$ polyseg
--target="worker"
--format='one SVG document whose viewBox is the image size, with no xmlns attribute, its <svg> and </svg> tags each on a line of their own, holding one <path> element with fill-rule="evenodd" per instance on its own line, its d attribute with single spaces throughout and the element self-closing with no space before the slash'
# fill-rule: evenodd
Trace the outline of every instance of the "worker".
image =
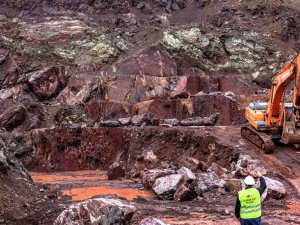
<svg viewBox="0 0 300 225">
<path fill-rule="evenodd" d="M 247 176 L 244 180 L 245 185 L 246 183 L 246 187 L 245 189 L 238 192 L 238 196 L 236 202 L 235 213 L 236 217 L 240 220 L 241 225 L 262 225 L 261 218 L 261 196 L 264 191 L 265 191 L 266 187 L 266 183 L 260 172 L 258 172 L 256 177 L 259 177 L 260 181 L 260 187 L 256 189 L 255 187 L 254 189 L 255 182 L 254 178 L 251 176 Z"/>
</svg>

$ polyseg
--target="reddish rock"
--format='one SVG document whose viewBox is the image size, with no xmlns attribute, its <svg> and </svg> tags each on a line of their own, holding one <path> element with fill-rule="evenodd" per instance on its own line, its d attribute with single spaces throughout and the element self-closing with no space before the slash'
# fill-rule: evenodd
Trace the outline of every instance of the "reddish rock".
<svg viewBox="0 0 300 225">
<path fill-rule="evenodd" d="M 200 161 L 198 159 L 184 155 L 181 159 L 178 164 L 180 168 L 181 167 L 185 167 L 189 168 L 192 172 L 196 172 L 200 167 Z"/>
<path fill-rule="evenodd" d="M 262 198 L 267 198 L 280 199 L 284 197 L 287 193 L 287 191 L 284 185 L 279 181 L 272 179 L 273 178 L 264 177 L 266 182 L 267 188 L 263 194 L 262 193 Z"/>
<path fill-rule="evenodd" d="M 202 91 L 206 93 L 207 92 L 216 91 L 216 87 L 215 89 L 216 84 L 214 84 L 212 80 L 209 76 L 205 75 L 195 76 L 191 76 L 189 73 L 188 76 L 181 76 L 177 82 L 177 84 L 174 89 L 171 93 L 170 97 L 181 97 L 185 98 L 189 96 L 194 95 Z"/>
<path fill-rule="evenodd" d="M 178 174 L 174 174 L 168 176 L 157 178 L 153 186 L 153 189 L 160 199 L 167 200 L 172 200 L 176 191 L 179 187 L 184 181 L 184 179 L 182 175 Z"/>
<path fill-rule="evenodd" d="M 58 128 L 56 129 L 41 129 L 32 131 L 32 139 L 34 150 L 31 162 L 27 162 L 27 168 L 34 170 L 49 170 L 53 169 L 58 170 L 72 170 L 95 169 L 107 169 L 115 160 L 122 150 L 124 130 L 120 128 Z"/>
<path fill-rule="evenodd" d="M 91 101 L 93 102 L 86 103 L 84 106 L 84 110 L 88 117 L 96 121 L 107 120 L 113 120 L 118 119 L 124 117 L 130 116 L 132 113 L 131 114 L 132 107 L 126 103 L 113 102 L 105 101 Z"/>
<path fill-rule="evenodd" d="M 20 125 L 26 118 L 26 110 L 25 106 L 19 103 L 16 103 L 10 100 L 5 100 L 0 102 L 0 127 L 3 127 L 8 130 L 12 130 Z"/>
<path fill-rule="evenodd" d="M 178 171 L 177 169 L 177 173 L 183 175 L 184 177 L 185 182 L 191 183 L 192 182 L 195 180 L 196 180 L 196 176 L 195 175 L 189 168 L 185 167 L 181 167 Z"/>
<path fill-rule="evenodd" d="M 194 199 L 197 195 L 196 193 L 192 191 L 187 187 L 185 186 L 187 185 L 182 184 L 177 190 L 174 195 L 174 200 L 179 201 L 186 201 Z"/>
<path fill-rule="evenodd" d="M 216 163 L 212 163 L 210 167 L 209 168 L 210 170 L 216 173 L 219 177 L 224 177 L 222 178 L 226 177 L 226 174 L 227 170 L 224 168 L 223 168 Z"/>
<path fill-rule="evenodd" d="M 32 73 L 29 78 L 28 83 L 29 89 L 31 89 L 36 96 L 41 100 L 49 99 L 55 96 L 64 88 L 67 83 L 67 79 L 68 79 L 65 68 L 63 67 L 51 67 Z"/>
<path fill-rule="evenodd" d="M 134 164 L 134 169 L 138 171 L 144 170 L 147 169 L 151 169 L 161 167 L 162 162 L 159 160 L 152 150 L 148 151 L 147 150 L 143 152 L 141 153 L 143 154 L 138 155 Z"/>
<path fill-rule="evenodd" d="M 107 172 L 108 179 L 111 180 L 115 180 L 121 178 L 125 176 L 125 171 L 123 167 L 120 162 L 114 162 L 109 168 Z"/>
<path fill-rule="evenodd" d="M 126 59 L 117 65 L 119 73 L 131 75 L 141 75 L 158 76 L 162 77 L 169 76 L 177 76 L 177 66 L 175 60 L 166 52 L 162 50 L 155 46 L 151 46 L 144 49 L 140 52 Z"/>
<path fill-rule="evenodd" d="M 146 104 L 146 108 L 144 110 L 152 114 L 154 118 L 163 119 L 175 118 L 180 120 L 184 118 L 190 117 L 190 113 L 188 107 L 179 99 L 167 100 L 155 99 L 147 106 Z"/>
<path fill-rule="evenodd" d="M 234 100 L 228 97 L 221 94 L 204 94 L 199 96 L 195 96 L 193 99 L 193 107 L 194 115 L 200 116 L 201 117 L 205 117 L 210 116 L 216 113 L 219 113 L 218 120 L 217 118 L 216 125 L 228 125 L 239 124 L 240 121 L 238 119 L 236 114 L 237 114 L 239 110 L 238 107 L 238 103 Z"/>
<path fill-rule="evenodd" d="M 142 183 L 144 187 L 148 189 L 152 188 L 153 184 L 154 184 L 156 179 L 160 177 L 162 177 L 176 173 L 174 172 L 176 171 L 169 169 L 153 169 L 151 170 L 143 171 L 141 174 Z"/>
<path fill-rule="evenodd" d="M 0 86 L 3 88 L 16 84 L 20 77 L 19 76 L 18 69 L 17 71 L 18 66 L 14 59 L 12 58 L 6 50 L 2 49 L 0 49 Z"/>
<path fill-rule="evenodd" d="M 252 83 L 251 85 L 239 78 L 235 77 L 225 76 L 223 76 L 219 78 L 218 77 L 219 91 L 224 92 L 228 92 L 228 91 L 232 92 L 236 95 L 243 95 L 248 96 L 256 94 L 256 93 L 259 89 L 259 87 L 257 87 Z"/>
<path fill-rule="evenodd" d="M 197 178 L 197 182 L 196 191 L 198 194 L 198 195 L 202 195 L 203 193 L 208 192 L 214 189 L 223 188 L 225 187 L 226 182 L 218 177 L 214 172 L 206 172 L 208 173 L 204 173 L 198 174 Z"/>
<path fill-rule="evenodd" d="M 258 176 L 257 175 L 257 172 L 259 172 L 263 175 L 266 175 L 267 173 L 267 172 L 263 164 L 258 160 L 253 160 L 249 155 L 241 154 L 240 154 L 237 162 L 235 165 L 235 174 L 239 176 L 245 176 L 250 175 L 254 177 Z"/>
<path fill-rule="evenodd" d="M 57 98 L 58 101 L 62 102 L 66 102 L 66 103 L 71 105 L 78 104 L 86 102 L 91 99 L 98 100 L 103 100 L 103 97 L 99 86 L 99 78 L 95 77 L 78 75 L 74 75 L 69 78 L 66 87 L 62 90 Z"/>
<path fill-rule="evenodd" d="M 249 160 L 247 166 L 247 170 L 248 174 L 254 177 L 256 177 L 258 172 L 262 173 L 260 174 L 262 175 L 266 175 L 267 173 L 267 171 L 264 166 L 262 162 L 258 160 Z"/>
</svg>

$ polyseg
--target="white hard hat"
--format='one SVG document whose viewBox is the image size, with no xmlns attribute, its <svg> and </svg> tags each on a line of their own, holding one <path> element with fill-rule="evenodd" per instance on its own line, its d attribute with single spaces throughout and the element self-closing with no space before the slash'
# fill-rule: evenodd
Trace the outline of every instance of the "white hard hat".
<svg viewBox="0 0 300 225">
<path fill-rule="evenodd" d="M 254 185 L 255 183 L 255 181 L 253 177 L 252 176 L 248 176 L 244 179 L 244 183 L 247 185 Z"/>
</svg>

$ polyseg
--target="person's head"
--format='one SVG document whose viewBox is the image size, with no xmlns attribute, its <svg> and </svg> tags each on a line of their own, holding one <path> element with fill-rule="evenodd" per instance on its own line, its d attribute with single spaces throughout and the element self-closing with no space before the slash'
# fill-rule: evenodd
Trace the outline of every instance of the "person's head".
<svg viewBox="0 0 300 225">
<path fill-rule="evenodd" d="M 244 183 L 245 183 L 247 187 L 245 188 L 251 188 L 255 185 L 255 181 L 253 177 L 249 175 L 250 176 L 248 176 L 244 179 Z"/>
</svg>

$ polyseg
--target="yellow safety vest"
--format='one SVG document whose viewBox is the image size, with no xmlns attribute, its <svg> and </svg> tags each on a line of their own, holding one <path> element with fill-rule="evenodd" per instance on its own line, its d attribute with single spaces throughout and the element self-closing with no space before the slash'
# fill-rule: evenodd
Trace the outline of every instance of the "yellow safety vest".
<svg viewBox="0 0 300 225">
<path fill-rule="evenodd" d="M 258 190 L 254 188 L 250 188 L 241 191 L 238 193 L 238 197 L 241 205 L 240 212 L 240 218 L 245 219 L 252 219 L 261 217 L 261 203 L 260 194 Z"/>
</svg>

